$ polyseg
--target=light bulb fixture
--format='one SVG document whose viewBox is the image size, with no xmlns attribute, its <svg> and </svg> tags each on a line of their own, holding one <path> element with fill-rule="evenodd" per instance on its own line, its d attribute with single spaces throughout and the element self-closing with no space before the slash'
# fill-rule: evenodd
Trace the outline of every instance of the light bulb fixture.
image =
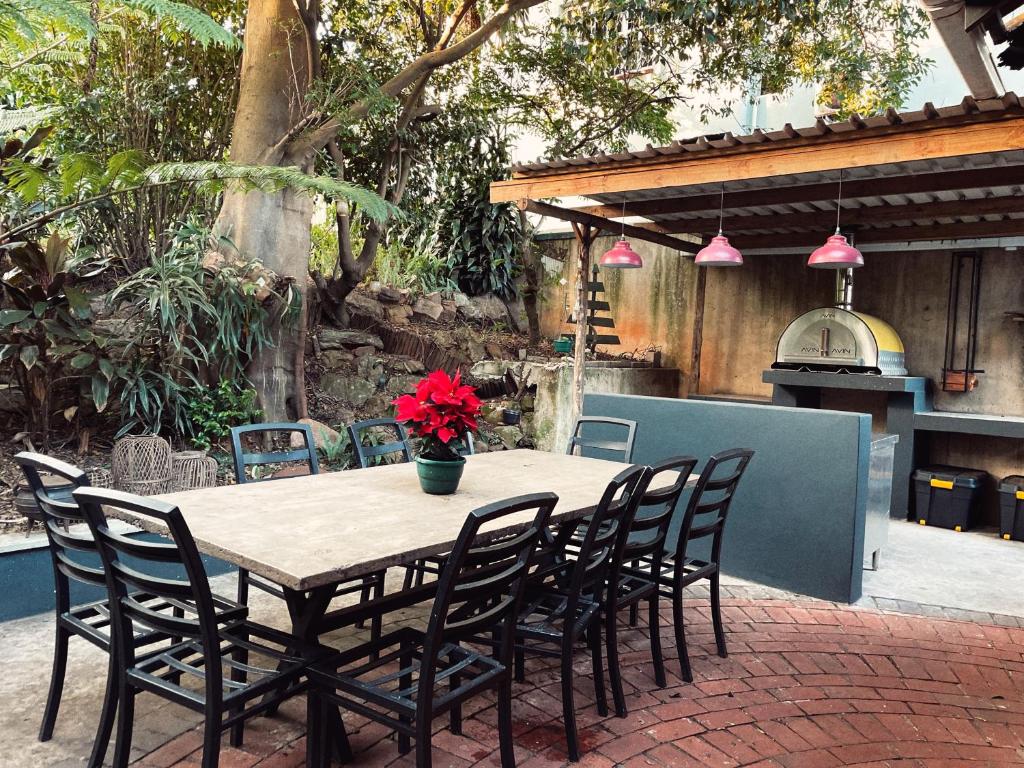
<svg viewBox="0 0 1024 768">
<path fill-rule="evenodd" d="M 808 260 L 807 265 L 812 268 L 825 269 L 843 269 L 860 267 L 864 265 L 863 255 L 840 233 L 840 222 L 843 173 L 842 168 L 840 171 L 837 202 L 836 227 L 834 234 L 828 237 L 824 244 L 812 252 Z"/>
<path fill-rule="evenodd" d="M 695 257 L 695 264 L 704 267 L 734 267 L 743 265 L 743 259 L 740 251 L 731 245 L 723 233 L 724 211 L 724 181 L 721 186 L 720 197 L 720 217 L 718 234 L 711 240 L 709 244 L 700 250 Z"/>
<path fill-rule="evenodd" d="M 622 232 L 619 241 L 609 250 L 602 255 L 599 260 L 599 266 L 603 268 L 628 269 L 643 267 L 642 257 L 631 248 L 624 235 L 624 223 L 626 203 L 624 197 L 622 213 Z"/>
</svg>

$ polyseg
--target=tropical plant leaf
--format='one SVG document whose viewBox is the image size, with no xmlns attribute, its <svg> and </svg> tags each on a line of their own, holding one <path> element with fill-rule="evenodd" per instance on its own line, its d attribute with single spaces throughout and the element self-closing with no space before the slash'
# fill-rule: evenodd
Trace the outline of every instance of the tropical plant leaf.
<svg viewBox="0 0 1024 768">
<path fill-rule="evenodd" d="M 32 315 L 32 310 L 16 310 L 10 309 L 8 310 L 0 310 L 0 326 L 5 326 L 14 325 L 24 320 Z"/>
<path fill-rule="evenodd" d="M 38 346 L 34 345 L 29 345 L 21 348 L 20 357 L 22 363 L 27 370 L 31 370 L 38 360 L 39 354 Z"/>
<path fill-rule="evenodd" d="M 97 374 L 91 378 L 91 386 L 93 401 L 96 408 L 97 412 L 103 412 L 107 405 L 109 394 L 109 385 L 104 376 Z"/>
<path fill-rule="evenodd" d="M 124 5 L 144 11 L 149 15 L 172 23 L 203 46 L 216 45 L 228 48 L 241 48 L 241 40 L 229 30 L 219 24 L 211 17 L 197 8 L 187 4 L 170 0 L 122 0 Z"/>
<path fill-rule="evenodd" d="M 166 183 L 170 182 L 195 183 L 212 191 L 219 191 L 226 186 L 247 191 L 275 192 L 288 187 L 311 194 L 320 194 L 333 199 L 343 199 L 362 208 L 363 213 L 374 220 L 381 221 L 398 214 L 397 209 L 374 192 L 330 177 L 307 174 L 294 167 L 247 165 L 208 161 L 194 162 L 172 162 L 156 164 L 147 168 L 143 175 L 151 183 Z"/>
<path fill-rule="evenodd" d="M 59 112 L 61 108 L 57 106 L 39 106 L 20 109 L 6 109 L 0 110 L 0 134 L 8 134 L 16 130 L 33 127 L 47 120 Z M 2 12 L 2 5 L 0 5 L 0 12 Z"/>
</svg>

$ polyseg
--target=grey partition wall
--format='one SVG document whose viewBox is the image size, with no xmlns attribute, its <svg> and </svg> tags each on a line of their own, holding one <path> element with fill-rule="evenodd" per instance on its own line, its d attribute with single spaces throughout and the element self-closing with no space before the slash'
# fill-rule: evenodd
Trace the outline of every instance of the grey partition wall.
<svg viewBox="0 0 1024 768">
<path fill-rule="evenodd" d="M 714 452 L 743 446 L 757 451 L 735 497 L 727 526 L 722 561 L 726 574 L 812 596 L 842 602 L 853 602 L 861 598 L 865 514 L 872 421 L 867 414 L 736 403 L 596 394 L 585 397 L 584 413 L 632 419 L 638 422 L 634 461 L 648 463 L 676 454 L 692 454 L 704 460 Z"/>
</svg>

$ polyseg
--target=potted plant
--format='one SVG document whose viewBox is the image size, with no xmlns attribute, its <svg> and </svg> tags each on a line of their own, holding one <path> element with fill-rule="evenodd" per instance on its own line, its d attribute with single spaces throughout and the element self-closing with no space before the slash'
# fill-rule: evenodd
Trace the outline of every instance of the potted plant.
<svg viewBox="0 0 1024 768">
<path fill-rule="evenodd" d="M 455 493 L 462 475 L 466 459 L 457 450 L 467 432 L 476 428 L 482 401 L 475 395 L 475 388 L 461 383 L 461 371 L 452 377 L 442 370 L 435 370 L 418 383 L 415 395 L 402 395 L 392 402 L 396 407 L 396 420 L 406 425 L 412 434 L 421 439 L 421 449 L 416 461 L 421 487 L 428 494 L 441 495 Z"/>
</svg>

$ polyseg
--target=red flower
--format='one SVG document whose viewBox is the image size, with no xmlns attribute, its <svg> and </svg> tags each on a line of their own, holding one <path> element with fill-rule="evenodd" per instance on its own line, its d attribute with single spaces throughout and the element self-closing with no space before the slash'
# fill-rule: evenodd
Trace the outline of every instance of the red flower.
<svg viewBox="0 0 1024 768">
<path fill-rule="evenodd" d="M 437 442 L 446 447 L 452 440 L 477 427 L 476 417 L 480 414 L 481 402 L 475 393 L 475 388 L 461 383 L 461 371 L 451 378 L 444 370 L 435 370 L 417 384 L 416 395 L 403 395 L 392 401 L 396 408 L 396 420 L 406 424 L 414 434 L 431 442 Z"/>
</svg>

